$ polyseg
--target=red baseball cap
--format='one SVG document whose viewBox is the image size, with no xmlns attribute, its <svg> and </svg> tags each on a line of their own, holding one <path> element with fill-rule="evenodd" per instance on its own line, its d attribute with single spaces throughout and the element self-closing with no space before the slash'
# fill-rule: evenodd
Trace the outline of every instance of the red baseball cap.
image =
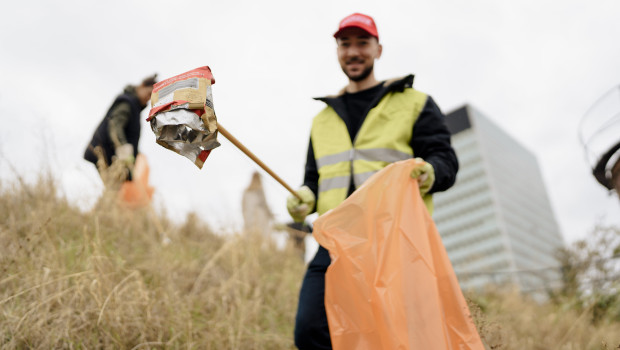
<svg viewBox="0 0 620 350">
<path fill-rule="evenodd" d="M 369 16 L 359 13 L 355 13 L 348 16 L 341 20 L 339 26 L 338 31 L 334 35 L 335 38 L 338 38 L 343 30 L 347 28 L 353 27 L 357 27 L 362 29 L 378 39 L 378 32 L 373 18 Z"/>
</svg>

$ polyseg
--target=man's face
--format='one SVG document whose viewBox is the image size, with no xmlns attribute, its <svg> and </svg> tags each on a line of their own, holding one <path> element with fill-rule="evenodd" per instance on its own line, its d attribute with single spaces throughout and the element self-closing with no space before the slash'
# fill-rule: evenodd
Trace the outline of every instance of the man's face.
<svg viewBox="0 0 620 350">
<path fill-rule="evenodd" d="M 378 43 L 377 39 L 360 28 L 352 27 L 343 30 L 337 40 L 338 47 L 337 48 L 338 59 L 342 69 L 349 79 L 353 81 L 361 81 L 368 77 L 373 70 L 374 64 L 374 60 L 381 56 L 382 46 Z"/>
</svg>

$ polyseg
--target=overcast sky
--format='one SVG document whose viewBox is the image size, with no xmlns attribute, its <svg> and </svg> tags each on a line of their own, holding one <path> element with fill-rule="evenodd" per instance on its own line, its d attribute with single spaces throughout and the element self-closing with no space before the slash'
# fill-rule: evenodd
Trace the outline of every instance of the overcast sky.
<svg viewBox="0 0 620 350">
<path fill-rule="evenodd" d="M 620 223 L 620 202 L 594 181 L 577 136 L 580 119 L 596 99 L 620 83 L 620 1 L 393 1 L 109 1 L 21 1 L 6 2 L 0 15 L 0 180 L 15 179 L 15 171 L 28 179 L 45 167 L 51 168 L 69 198 L 87 209 L 101 192 L 102 184 L 94 167 L 82 159 L 84 149 L 112 101 L 126 83 L 135 83 L 156 71 L 163 79 L 206 64 L 212 68 L 216 81 L 213 92 L 218 120 L 291 186 L 298 187 L 302 180 L 311 119 L 324 105 L 310 98 L 338 92 L 347 82 L 337 63 L 333 34 L 340 19 L 355 11 L 375 17 L 384 53 L 375 67 L 378 80 L 415 73 L 414 87 L 431 95 L 446 114 L 466 103 L 480 111 L 537 156 L 560 229 L 568 242 L 586 237 L 596 222 Z M 180 220 L 193 210 L 217 228 L 241 227 L 241 193 L 258 167 L 221 136 L 222 146 L 213 152 L 201 171 L 184 158 L 157 145 L 145 120 L 139 150 L 148 157 L 156 206 L 166 208 L 169 217 Z M 273 179 L 263 176 L 267 197 L 279 221 L 289 221 L 284 204 L 288 193 Z M 528 176 L 515 169 L 515 176 Z"/>
</svg>

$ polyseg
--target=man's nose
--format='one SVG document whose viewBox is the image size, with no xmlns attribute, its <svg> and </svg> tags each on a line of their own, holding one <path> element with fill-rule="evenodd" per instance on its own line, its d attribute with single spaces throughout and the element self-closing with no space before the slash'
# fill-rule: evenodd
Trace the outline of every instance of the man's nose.
<svg viewBox="0 0 620 350">
<path fill-rule="evenodd" d="M 349 47 L 347 51 L 348 56 L 359 56 L 360 52 L 359 48 L 353 45 Z"/>
</svg>

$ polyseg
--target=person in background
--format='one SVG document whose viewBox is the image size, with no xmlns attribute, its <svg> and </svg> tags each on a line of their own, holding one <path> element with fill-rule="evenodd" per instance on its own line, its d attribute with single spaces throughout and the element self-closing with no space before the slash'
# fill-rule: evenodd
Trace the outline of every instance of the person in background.
<svg viewBox="0 0 620 350">
<path fill-rule="evenodd" d="M 242 213 L 244 221 L 244 231 L 248 234 L 256 233 L 268 238 L 269 238 L 273 230 L 273 221 L 274 217 L 268 205 L 261 179 L 259 172 L 253 172 L 250 183 L 244 191 L 242 197 Z"/>
<path fill-rule="evenodd" d="M 131 171 L 137 155 L 141 128 L 140 114 L 150 99 L 153 87 L 156 82 L 157 74 L 145 78 L 139 85 L 129 85 L 125 87 L 123 93 L 117 96 L 96 130 L 84 153 L 84 159 L 94 164 L 107 185 L 111 182 L 117 185 L 126 180 L 131 180 Z M 108 181 L 105 175 L 114 162 L 118 162 L 121 166 L 114 176 L 114 181 Z"/>
<path fill-rule="evenodd" d="M 335 35 L 338 61 L 349 82 L 337 95 L 317 98 L 327 106 L 313 119 L 305 169 L 304 184 L 297 192 L 302 199 L 291 196 L 287 199 L 287 209 L 295 222 L 303 222 L 306 216 L 316 211 L 320 215 L 337 206 L 372 175 L 391 163 L 416 157 L 423 161 L 422 165 L 415 168 L 410 176 L 418 181 L 421 194 L 428 209 L 432 212 L 432 193 L 445 190 L 453 185 L 458 168 L 457 157 L 451 145 L 450 134 L 444 122 L 444 116 L 431 96 L 412 88 L 414 75 L 379 82 L 374 76 L 374 62 L 381 57 L 382 50 L 376 25 L 372 17 L 357 12 L 341 20 Z M 327 250 L 320 246 L 314 258 L 310 263 L 301 287 L 295 327 L 295 344 L 300 349 L 332 349 L 324 301 L 325 273 L 331 261 Z"/>
</svg>

